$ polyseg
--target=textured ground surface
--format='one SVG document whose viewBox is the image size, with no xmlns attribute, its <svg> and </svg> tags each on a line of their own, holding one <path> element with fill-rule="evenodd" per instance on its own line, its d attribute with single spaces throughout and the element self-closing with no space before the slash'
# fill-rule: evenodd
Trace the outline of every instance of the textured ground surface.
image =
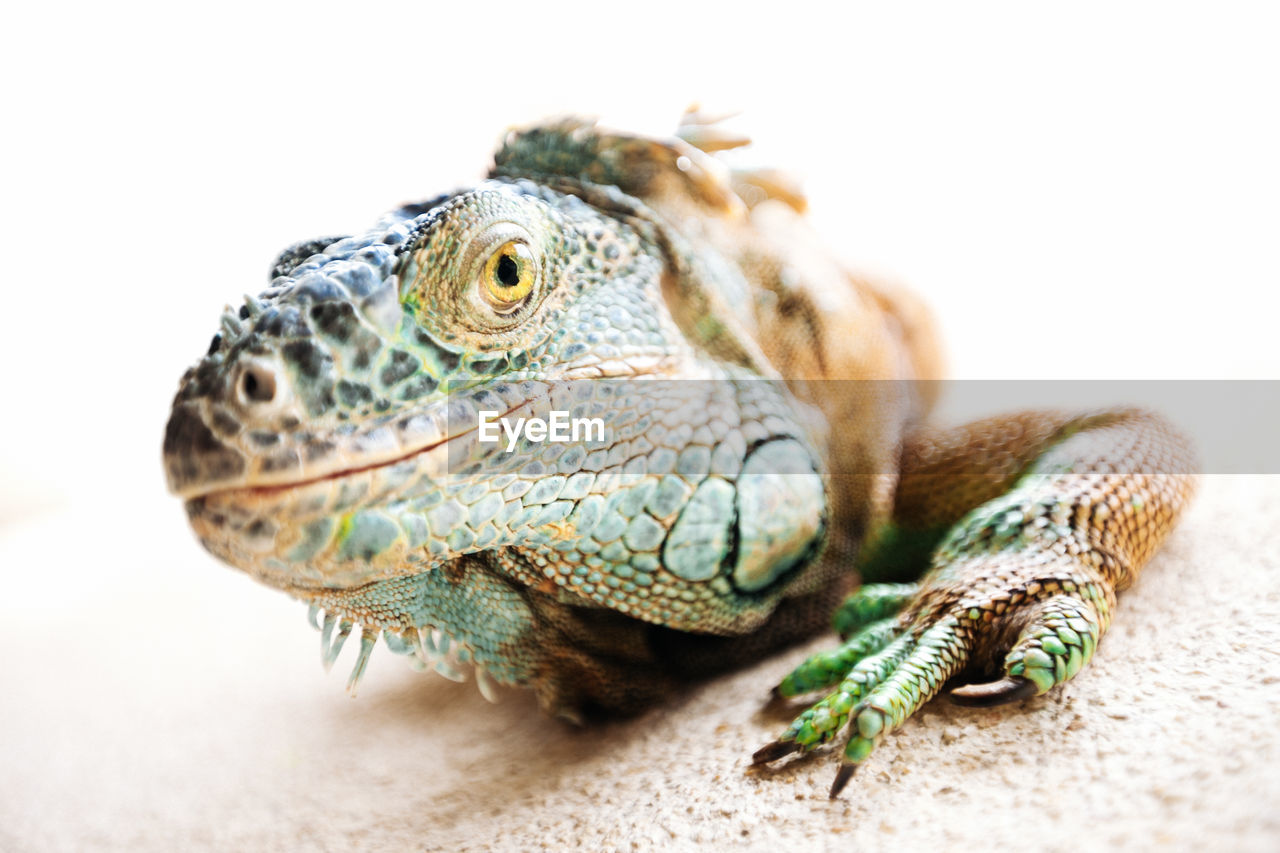
<svg viewBox="0 0 1280 853">
<path fill-rule="evenodd" d="M 1186 523 L 1126 597 L 1094 663 L 1066 688 L 1018 707 L 978 712 L 935 701 L 876 753 L 837 803 L 826 800 L 835 757 L 824 753 L 763 773 L 747 772 L 747 756 L 787 722 L 760 702 L 770 684 L 806 653 L 801 648 L 705 685 L 639 719 L 576 731 L 540 717 L 528 696 L 508 690 L 497 707 L 482 701 L 474 687 L 418 675 L 381 648 L 355 702 L 341 692 L 345 674 L 323 677 L 318 643 L 299 606 L 213 564 L 186 534 L 178 505 L 159 496 L 132 516 L 155 529 L 143 551 L 116 554 L 117 521 L 64 512 L 0 529 L 0 566 L 25 566 L 0 605 L 8 671 L 0 705 L 0 850 L 225 848 L 230 849 L 633 849 L 741 846 L 750 849 L 953 845 L 977 840 L 985 846 L 1081 851 L 1120 843 L 1130 847 L 1276 849 L 1280 842 L 1280 503 L 1280 478 L 1219 478 L 1208 482 Z"/>
</svg>

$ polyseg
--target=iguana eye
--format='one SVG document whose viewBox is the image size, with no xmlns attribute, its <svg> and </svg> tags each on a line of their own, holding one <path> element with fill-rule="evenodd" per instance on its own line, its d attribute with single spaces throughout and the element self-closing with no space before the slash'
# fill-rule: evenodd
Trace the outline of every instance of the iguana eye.
<svg viewBox="0 0 1280 853">
<path fill-rule="evenodd" d="M 533 291 L 538 275 L 538 268 L 532 252 L 524 242 L 519 240 L 510 240 L 495 249 L 484 264 L 481 273 L 481 293 L 497 313 L 509 313 L 520 307 Z"/>
</svg>

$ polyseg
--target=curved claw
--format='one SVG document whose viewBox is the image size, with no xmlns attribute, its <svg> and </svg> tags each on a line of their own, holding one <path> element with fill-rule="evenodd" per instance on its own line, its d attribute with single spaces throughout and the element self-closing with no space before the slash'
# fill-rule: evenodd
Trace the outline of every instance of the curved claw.
<svg viewBox="0 0 1280 853">
<path fill-rule="evenodd" d="M 842 763 L 837 773 L 830 790 L 829 795 L 829 799 L 836 799 L 857 770 L 858 765 L 854 763 Z"/>
<path fill-rule="evenodd" d="M 774 741 L 759 749 L 752 756 L 752 765 L 758 765 L 774 761 L 801 749 L 800 743 L 792 741 Z"/>
<path fill-rule="evenodd" d="M 1038 689 L 1035 683 L 1028 679 L 1020 676 L 1007 676 L 998 680 L 986 683 L 964 685 L 951 691 L 950 696 L 953 702 L 962 706 L 977 707 L 992 707 L 1022 700 L 1037 694 Z"/>
</svg>

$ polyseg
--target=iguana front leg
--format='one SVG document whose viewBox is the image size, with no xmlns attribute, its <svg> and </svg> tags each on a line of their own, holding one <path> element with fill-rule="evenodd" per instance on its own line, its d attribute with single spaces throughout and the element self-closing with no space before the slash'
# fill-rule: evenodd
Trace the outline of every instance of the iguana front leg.
<svg viewBox="0 0 1280 853">
<path fill-rule="evenodd" d="M 877 560 L 894 550 L 907 555 L 961 505 L 965 496 L 979 495 L 984 501 L 956 522 L 933 550 L 929 569 L 918 587 L 871 585 L 854 594 L 837 612 L 838 627 L 851 636 L 837 652 L 815 655 L 786 677 L 776 691 L 785 697 L 828 687 L 834 690 L 795 719 L 778 740 L 755 752 L 754 763 L 763 763 L 834 740 L 850 722 L 852 729 L 831 794 L 834 798 L 877 744 L 957 675 L 999 676 L 951 691 L 962 704 L 995 705 L 1042 693 L 1076 674 L 1091 657 L 1110 620 L 1117 592 L 1126 588 L 1171 529 L 1193 493 L 1191 452 L 1184 441 L 1158 417 L 1135 410 L 1069 418 L 1051 413 L 1029 413 L 932 436 L 908 450 L 894 531 Z M 982 477 L 978 466 L 983 458 L 995 461 L 991 475 Z M 1018 473 L 1019 461 L 1034 457 L 1029 467 Z M 1013 486 L 998 496 L 989 495 L 1010 482 Z"/>
</svg>

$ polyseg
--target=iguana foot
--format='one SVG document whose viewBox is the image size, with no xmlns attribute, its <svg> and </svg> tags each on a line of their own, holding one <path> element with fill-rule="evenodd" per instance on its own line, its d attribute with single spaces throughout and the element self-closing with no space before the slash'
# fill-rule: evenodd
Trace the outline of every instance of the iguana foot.
<svg viewBox="0 0 1280 853">
<path fill-rule="evenodd" d="M 833 687 L 827 696 L 800 713 L 778 739 L 754 753 L 753 764 L 762 764 L 833 741 L 850 724 L 851 731 L 830 796 L 836 798 L 857 767 L 887 735 L 936 694 L 949 679 L 1003 658 L 1003 678 L 956 688 L 951 694 L 959 704 L 990 706 L 1015 701 L 1044 692 L 1075 675 L 1093 654 L 1115 599 L 1107 584 L 1084 579 L 1081 564 L 1047 555 L 1017 557 L 1007 553 L 969 559 L 943 570 L 917 592 L 905 586 L 872 585 L 853 595 L 839 609 L 836 620 L 857 631 L 837 650 L 812 656 L 784 678 L 774 692 L 785 697 Z M 900 616 L 890 615 L 905 604 Z"/>
<path fill-rule="evenodd" d="M 883 648 L 901 632 L 893 617 L 919 592 L 918 584 L 874 584 L 864 586 L 848 596 L 837 609 L 833 617 L 833 627 L 845 641 L 838 649 L 813 655 L 784 678 L 774 690 L 775 696 L 790 697 L 832 686 L 844 679 L 858 661 Z"/>
</svg>

